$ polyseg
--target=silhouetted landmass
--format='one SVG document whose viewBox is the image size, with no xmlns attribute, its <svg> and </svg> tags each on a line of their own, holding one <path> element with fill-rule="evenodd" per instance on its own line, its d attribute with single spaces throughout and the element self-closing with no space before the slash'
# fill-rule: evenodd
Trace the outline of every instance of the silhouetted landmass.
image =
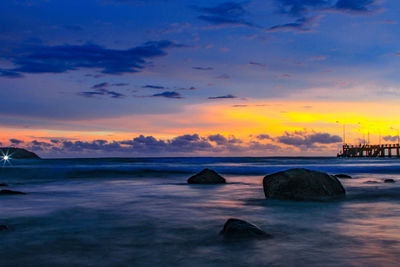
<svg viewBox="0 0 400 267">
<path fill-rule="evenodd" d="M 26 194 L 26 193 L 18 191 L 9 190 L 5 189 L 1 190 L 0 191 L 0 195 L 22 195 Z"/>
<path fill-rule="evenodd" d="M 8 155 L 9 156 L 13 159 L 40 159 L 40 157 L 36 154 L 32 152 L 25 149 L 12 147 L 3 147 L 1 148 L 0 149 L 0 156 L 4 155 Z"/>
</svg>

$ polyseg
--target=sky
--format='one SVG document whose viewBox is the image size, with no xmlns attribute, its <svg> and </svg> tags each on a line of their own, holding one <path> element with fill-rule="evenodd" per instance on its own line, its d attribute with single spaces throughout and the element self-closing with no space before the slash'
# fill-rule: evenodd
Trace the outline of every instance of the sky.
<svg viewBox="0 0 400 267">
<path fill-rule="evenodd" d="M 349 144 L 372 143 L 397 143 L 400 126 L 400 74 L 400 2 L 393 0 L 262 0 L 240 1 L 118 0 L 11 0 L 0 2 L 0 142 L 2 146 L 24 147 L 46 157 L 182 156 L 335 156 L 344 141 Z"/>
</svg>

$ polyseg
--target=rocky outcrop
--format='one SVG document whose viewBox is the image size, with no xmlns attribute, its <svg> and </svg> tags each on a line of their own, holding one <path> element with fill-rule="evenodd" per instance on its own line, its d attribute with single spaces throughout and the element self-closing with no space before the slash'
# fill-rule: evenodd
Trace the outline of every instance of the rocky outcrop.
<svg viewBox="0 0 400 267">
<path fill-rule="evenodd" d="M 19 195 L 26 194 L 26 193 L 18 191 L 8 190 L 6 189 L 2 189 L 4 190 L 0 190 L 0 195 Z"/>
<path fill-rule="evenodd" d="M 260 229 L 256 226 L 243 220 L 233 218 L 229 218 L 224 225 L 223 230 L 219 233 L 222 235 L 226 238 L 271 238 L 272 236 L 273 235 L 268 234 Z"/>
<path fill-rule="evenodd" d="M 9 185 L 6 183 L 0 183 L 0 187 L 7 187 Z"/>
<path fill-rule="evenodd" d="M 325 200 L 331 198 L 345 195 L 345 190 L 339 180 L 334 176 L 322 172 L 300 168 L 295 168 L 265 176 L 263 182 L 264 191 L 266 198 L 284 199 L 291 200 Z"/>
<path fill-rule="evenodd" d="M 200 172 L 189 178 L 187 181 L 190 184 L 219 184 L 226 183 L 226 181 L 224 178 L 214 171 L 209 169 L 205 169 Z"/>
<path fill-rule="evenodd" d="M 0 225 L 0 231 L 4 231 L 9 229 L 7 225 Z"/>
<path fill-rule="evenodd" d="M 40 159 L 40 157 L 34 153 L 29 151 L 25 149 L 20 148 L 8 147 L 4 147 L 0 148 L 0 158 L 1 160 L 1 155 L 9 155 L 11 159 Z"/>
<path fill-rule="evenodd" d="M 384 179 L 384 183 L 395 183 L 395 180 L 393 179 Z"/>
<path fill-rule="evenodd" d="M 349 175 L 345 174 L 338 174 L 334 175 L 335 177 L 345 179 L 351 179 L 353 178 Z"/>
</svg>

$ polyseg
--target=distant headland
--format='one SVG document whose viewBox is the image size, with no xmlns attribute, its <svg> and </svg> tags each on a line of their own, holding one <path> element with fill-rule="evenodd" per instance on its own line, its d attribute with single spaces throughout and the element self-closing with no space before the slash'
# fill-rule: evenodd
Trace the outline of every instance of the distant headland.
<svg viewBox="0 0 400 267">
<path fill-rule="evenodd" d="M 13 159 L 40 159 L 40 157 L 36 154 L 35 153 L 22 148 L 8 147 L 1 147 L 0 150 L 0 156 L 2 156 L 6 155 Z"/>
</svg>

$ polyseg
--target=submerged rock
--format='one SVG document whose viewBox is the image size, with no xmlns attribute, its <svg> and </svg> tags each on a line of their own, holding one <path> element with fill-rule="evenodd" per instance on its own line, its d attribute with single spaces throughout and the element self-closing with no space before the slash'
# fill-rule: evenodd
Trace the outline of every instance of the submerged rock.
<svg viewBox="0 0 400 267">
<path fill-rule="evenodd" d="M 0 225 L 0 231 L 4 231 L 9 229 L 7 225 Z"/>
<path fill-rule="evenodd" d="M 370 180 L 363 183 L 367 184 L 377 184 L 380 182 L 376 181 Z"/>
<path fill-rule="evenodd" d="M 18 191 L 8 190 L 6 189 L 4 189 L 0 191 L 0 195 L 17 195 L 26 194 L 26 193 Z"/>
<path fill-rule="evenodd" d="M 233 218 L 229 218 L 224 225 L 223 230 L 219 233 L 222 235 L 227 238 L 270 238 L 273 236 L 269 234 L 268 234 L 260 229 L 256 226 L 243 220 Z"/>
<path fill-rule="evenodd" d="M 384 183 L 395 183 L 395 180 L 393 179 L 384 179 Z"/>
<path fill-rule="evenodd" d="M 335 177 L 345 179 L 351 179 L 353 178 L 349 175 L 345 174 L 338 174 L 334 175 Z"/>
<path fill-rule="evenodd" d="M 266 198 L 271 198 L 293 200 L 324 200 L 328 198 L 336 197 L 345 195 L 345 189 L 336 177 L 323 172 L 300 168 L 295 168 L 265 176 L 263 182 L 264 191 Z"/>
<path fill-rule="evenodd" d="M 0 187 L 7 187 L 9 185 L 6 183 L 0 183 Z"/>
<path fill-rule="evenodd" d="M 226 181 L 224 178 L 214 171 L 206 168 L 200 172 L 189 178 L 187 181 L 190 184 L 215 184 L 226 183 Z"/>
</svg>

